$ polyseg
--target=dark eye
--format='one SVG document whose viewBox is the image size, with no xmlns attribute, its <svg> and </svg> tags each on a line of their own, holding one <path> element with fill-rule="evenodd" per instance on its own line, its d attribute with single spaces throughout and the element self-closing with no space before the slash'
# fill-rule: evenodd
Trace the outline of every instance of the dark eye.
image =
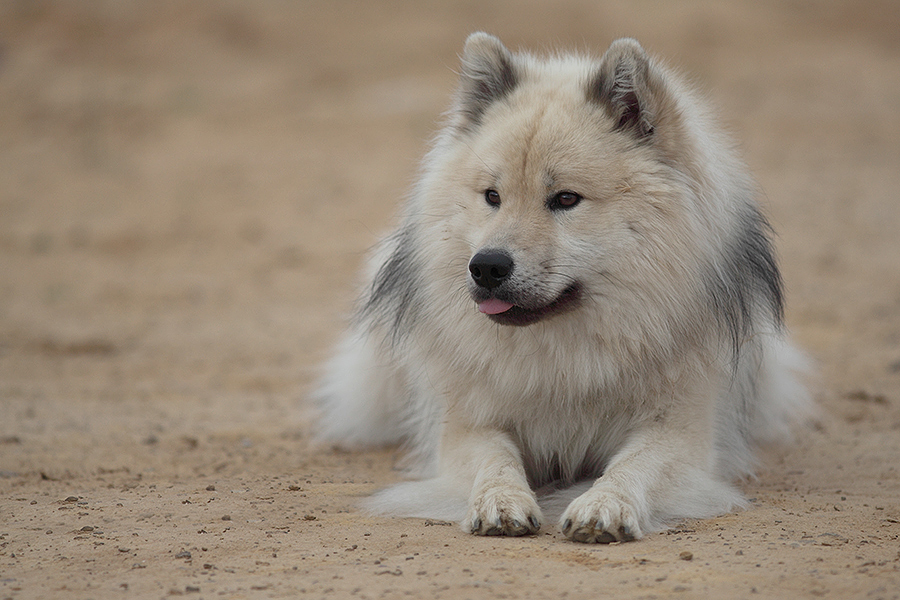
<svg viewBox="0 0 900 600">
<path fill-rule="evenodd" d="M 493 189 L 487 189 L 484 193 L 484 197 L 486 202 L 490 205 L 495 207 L 500 205 L 501 201 L 499 193 Z"/>
<path fill-rule="evenodd" d="M 572 208 L 578 204 L 583 199 L 580 195 L 576 193 L 568 191 L 562 191 L 550 198 L 548 202 L 548 207 L 552 210 L 564 210 Z"/>
</svg>

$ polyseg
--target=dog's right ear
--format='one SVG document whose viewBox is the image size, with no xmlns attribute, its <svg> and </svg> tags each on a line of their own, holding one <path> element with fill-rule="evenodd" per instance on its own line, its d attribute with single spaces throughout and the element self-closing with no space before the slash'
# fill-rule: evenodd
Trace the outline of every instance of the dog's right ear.
<svg viewBox="0 0 900 600">
<path fill-rule="evenodd" d="M 512 54 L 497 37 L 481 32 L 475 32 L 467 38 L 462 57 L 462 64 L 458 94 L 458 108 L 463 118 L 463 126 L 476 126 L 480 123 L 484 113 L 491 104 L 509 94 L 517 85 L 518 77 Z"/>
</svg>

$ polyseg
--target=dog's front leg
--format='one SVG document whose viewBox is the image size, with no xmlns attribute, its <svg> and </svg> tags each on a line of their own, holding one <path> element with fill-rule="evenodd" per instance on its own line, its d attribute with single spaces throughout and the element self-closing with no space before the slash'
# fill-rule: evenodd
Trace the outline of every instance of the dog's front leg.
<svg viewBox="0 0 900 600">
<path fill-rule="evenodd" d="M 573 501 L 562 515 L 559 526 L 565 535 L 576 542 L 605 543 L 637 539 L 673 518 L 690 517 L 703 518 L 723 513 L 742 503 L 742 496 L 730 484 L 715 477 L 711 465 L 709 428 L 698 427 L 704 420 L 688 423 L 683 421 L 679 423 L 655 423 L 635 432 L 625 446 L 611 461 L 604 473 L 591 488 Z"/>
<path fill-rule="evenodd" d="M 467 513 L 461 524 L 462 530 L 478 535 L 497 535 L 520 536 L 536 533 L 540 527 L 542 516 L 534 494 L 529 487 L 520 452 L 510 435 L 498 429 L 471 426 L 451 420 L 445 424 L 441 458 L 442 469 L 456 484 L 470 488 Z"/>
</svg>

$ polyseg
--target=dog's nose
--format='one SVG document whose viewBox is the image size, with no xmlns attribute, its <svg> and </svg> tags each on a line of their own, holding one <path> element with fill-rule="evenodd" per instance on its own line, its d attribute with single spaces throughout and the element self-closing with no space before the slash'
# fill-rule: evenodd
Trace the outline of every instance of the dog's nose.
<svg viewBox="0 0 900 600">
<path fill-rule="evenodd" d="M 479 251 L 471 260 L 468 267 L 473 280 L 481 287 L 492 289 L 500 286 L 513 270 L 514 263 L 511 257 L 504 252 L 495 250 Z"/>
</svg>

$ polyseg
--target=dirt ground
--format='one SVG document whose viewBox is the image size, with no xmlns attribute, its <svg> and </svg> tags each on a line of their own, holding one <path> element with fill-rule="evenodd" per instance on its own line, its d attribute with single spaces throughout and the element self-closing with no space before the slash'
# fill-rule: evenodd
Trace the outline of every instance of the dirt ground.
<svg viewBox="0 0 900 600">
<path fill-rule="evenodd" d="M 900 5 L 896 2 L 715 2 L 426 2 L 76 1 L 11 0 L 0 4 L 0 599 L 51 598 L 603 598 L 900 598 Z M 498 34 L 513 48 L 603 50 L 615 36 L 633 35 L 709 89 L 765 191 L 789 293 L 787 324 L 819 366 L 813 389 L 823 415 L 793 446 L 770 453 L 758 479 L 744 483 L 752 508 L 708 521 L 684 523 L 639 542 L 596 547 L 573 544 L 547 526 L 538 536 L 518 539 L 474 538 L 443 522 L 365 517 L 353 508 L 360 497 L 397 479 L 392 451 L 350 454 L 311 447 L 308 396 L 317 366 L 335 341 L 352 301 L 356 270 L 365 251 L 388 225 L 454 87 L 456 60 L 466 34 L 478 28 Z"/>
</svg>

